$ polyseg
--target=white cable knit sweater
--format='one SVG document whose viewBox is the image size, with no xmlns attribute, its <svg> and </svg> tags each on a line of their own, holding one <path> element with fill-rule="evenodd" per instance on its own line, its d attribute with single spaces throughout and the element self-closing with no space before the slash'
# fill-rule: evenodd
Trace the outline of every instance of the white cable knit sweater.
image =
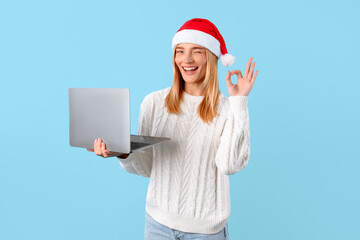
<svg viewBox="0 0 360 240">
<path fill-rule="evenodd" d="M 172 140 L 147 149 L 132 153 L 127 159 L 120 159 L 120 164 L 126 171 L 150 178 L 147 195 L 146 212 L 158 222 L 171 228 L 186 232 L 209 234 L 218 232 L 225 226 L 230 213 L 229 179 L 228 175 L 236 173 L 246 166 L 249 158 L 250 148 L 249 120 L 246 96 L 233 96 L 228 98 L 221 94 L 219 100 L 218 111 L 219 115 L 209 125 L 204 123 L 197 114 L 197 108 L 204 96 L 195 96 L 184 93 L 181 105 L 182 114 L 169 114 L 164 104 L 164 100 L 170 89 L 169 88 L 148 94 L 141 105 L 139 120 L 139 135 L 145 135 L 171 138 Z"/>
</svg>

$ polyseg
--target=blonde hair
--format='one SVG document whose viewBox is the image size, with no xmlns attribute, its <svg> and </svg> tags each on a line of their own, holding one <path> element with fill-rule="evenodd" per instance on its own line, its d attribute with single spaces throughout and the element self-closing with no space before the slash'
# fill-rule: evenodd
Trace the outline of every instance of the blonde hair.
<svg viewBox="0 0 360 240">
<path fill-rule="evenodd" d="M 206 62 L 206 72 L 204 80 L 202 84 L 205 93 L 202 101 L 199 105 L 197 112 L 202 121 L 208 124 L 218 115 L 217 109 L 220 93 L 218 82 L 218 58 L 211 52 L 205 48 L 207 64 Z M 174 49 L 172 62 L 173 66 L 173 84 L 165 100 L 165 105 L 169 113 L 177 114 L 181 112 L 180 107 L 180 103 L 182 99 L 184 88 L 185 83 L 179 70 L 175 62 L 175 55 L 176 53 Z"/>
</svg>

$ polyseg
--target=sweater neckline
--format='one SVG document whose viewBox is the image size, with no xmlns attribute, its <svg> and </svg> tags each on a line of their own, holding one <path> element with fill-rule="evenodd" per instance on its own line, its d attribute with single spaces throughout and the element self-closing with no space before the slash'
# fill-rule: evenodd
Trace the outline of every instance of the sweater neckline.
<svg viewBox="0 0 360 240">
<path fill-rule="evenodd" d="M 203 100 L 204 96 L 199 96 L 191 95 L 187 93 L 184 90 L 183 92 L 183 100 L 186 102 L 199 103 Z"/>
</svg>

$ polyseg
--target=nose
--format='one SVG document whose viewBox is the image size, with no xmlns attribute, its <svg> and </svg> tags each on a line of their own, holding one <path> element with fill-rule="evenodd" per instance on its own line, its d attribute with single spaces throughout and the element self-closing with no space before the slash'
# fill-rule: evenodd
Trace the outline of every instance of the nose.
<svg viewBox="0 0 360 240">
<path fill-rule="evenodd" d="M 192 55 L 192 54 L 190 51 L 185 54 L 184 62 L 187 63 L 192 63 L 194 61 Z"/>
</svg>

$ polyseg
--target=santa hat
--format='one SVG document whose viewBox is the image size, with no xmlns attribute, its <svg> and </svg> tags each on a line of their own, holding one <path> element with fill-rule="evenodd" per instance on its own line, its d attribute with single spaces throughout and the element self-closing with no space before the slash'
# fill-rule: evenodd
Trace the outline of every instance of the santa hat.
<svg viewBox="0 0 360 240">
<path fill-rule="evenodd" d="M 172 43 L 173 51 L 177 44 L 184 43 L 191 43 L 200 45 L 206 48 L 216 55 L 220 60 L 223 65 L 228 67 L 232 65 L 235 61 L 235 57 L 229 54 L 228 54 L 224 40 L 217 28 L 213 23 L 205 19 L 195 18 L 188 21 L 178 30 L 173 38 Z"/>
</svg>

